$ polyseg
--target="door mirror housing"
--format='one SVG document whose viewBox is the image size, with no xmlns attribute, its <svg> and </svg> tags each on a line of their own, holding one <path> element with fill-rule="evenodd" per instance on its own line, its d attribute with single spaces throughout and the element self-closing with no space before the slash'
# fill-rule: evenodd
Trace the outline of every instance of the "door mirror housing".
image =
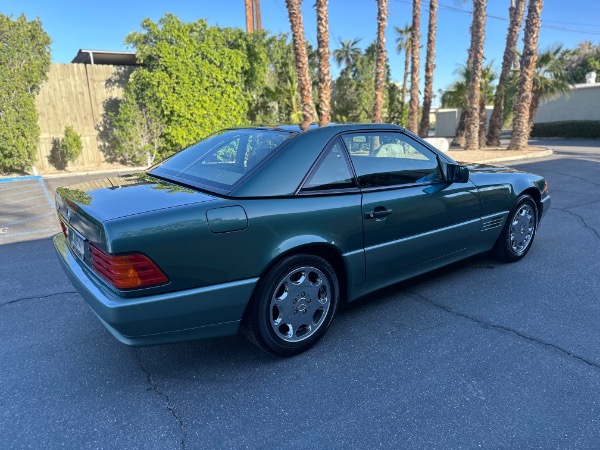
<svg viewBox="0 0 600 450">
<path fill-rule="evenodd" d="M 446 167 L 446 181 L 454 183 L 467 183 L 469 179 L 469 170 L 466 165 L 452 164 L 448 163 Z"/>
</svg>

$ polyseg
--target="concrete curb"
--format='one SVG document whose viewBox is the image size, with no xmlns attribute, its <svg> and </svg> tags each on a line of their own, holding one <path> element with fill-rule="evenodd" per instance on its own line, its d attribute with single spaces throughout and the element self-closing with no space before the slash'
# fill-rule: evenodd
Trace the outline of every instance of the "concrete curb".
<svg viewBox="0 0 600 450">
<path fill-rule="evenodd" d="M 491 159 L 479 162 L 481 163 L 488 164 L 504 162 L 509 161 L 514 161 L 528 159 L 535 159 L 552 155 L 554 151 L 549 149 L 544 151 L 538 151 L 527 154 L 517 156 L 513 156 Z"/>
</svg>

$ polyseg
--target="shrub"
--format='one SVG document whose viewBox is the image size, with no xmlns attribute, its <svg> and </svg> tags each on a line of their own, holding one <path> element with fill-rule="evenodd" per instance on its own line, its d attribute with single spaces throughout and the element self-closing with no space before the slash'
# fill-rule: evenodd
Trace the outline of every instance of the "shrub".
<svg viewBox="0 0 600 450">
<path fill-rule="evenodd" d="M 82 149 L 82 143 L 79 135 L 72 126 L 69 125 L 65 127 L 64 133 L 64 137 L 60 139 L 56 138 L 53 139 L 52 148 L 49 158 L 50 163 L 58 169 L 63 170 L 66 168 L 69 162 L 73 162 L 80 156 Z"/>
<path fill-rule="evenodd" d="M 35 98 L 50 66 L 50 49 L 51 39 L 43 29 L 40 19 L 30 21 L 23 15 L 15 19 L 0 13 L 0 173 L 27 172 L 34 162 L 39 140 L 38 114 L 36 109 Z"/>
<path fill-rule="evenodd" d="M 567 121 L 540 123 L 534 124 L 531 134 L 531 137 L 551 137 L 572 138 L 595 139 L 600 138 L 600 121 Z"/>
<path fill-rule="evenodd" d="M 81 139 L 79 135 L 72 126 L 69 125 L 65 127 L 64 136 L 61 140 L 60 146 L 61 148 L 61 152 L 65 159 L 70 162 L 74 162 L 78 158 L 81 153 L 82 149 L 82 144 Z"/>
</svg>

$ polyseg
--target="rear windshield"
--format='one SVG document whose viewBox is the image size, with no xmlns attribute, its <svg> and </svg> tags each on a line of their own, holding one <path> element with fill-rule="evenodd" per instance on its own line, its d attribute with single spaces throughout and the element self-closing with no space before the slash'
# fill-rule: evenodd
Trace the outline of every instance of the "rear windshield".
<svg viewBox="0 0 600 450">
<path fill-rule="evenodd" d="M 217 133 L 200 142 L 185 149 L 151 169 L 149 173 L 175 181 L 222 193 L 228 193 L 237 182 L 260 162 L 276 150 L 283 142 L 295 134 L 286 131 L 274 130 L 240 129 L 242 130 L 228 130 Z"/>
</svg>

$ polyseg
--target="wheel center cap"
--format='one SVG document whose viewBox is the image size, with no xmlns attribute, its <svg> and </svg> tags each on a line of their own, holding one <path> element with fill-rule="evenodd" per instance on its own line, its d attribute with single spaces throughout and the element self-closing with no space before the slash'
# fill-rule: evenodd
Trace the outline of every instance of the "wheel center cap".
<svg viewBox="0 0 600 450">
<path fill-rule="evenodd" d="M 297 305 L 294 309 L 294 313 L 297 314 L 306 314 L 308 311 L 308 303 L 310 303 L 311 299 L 306 297 L 301 297 L 298 299 L 298 303 Z"/>
</svg>

